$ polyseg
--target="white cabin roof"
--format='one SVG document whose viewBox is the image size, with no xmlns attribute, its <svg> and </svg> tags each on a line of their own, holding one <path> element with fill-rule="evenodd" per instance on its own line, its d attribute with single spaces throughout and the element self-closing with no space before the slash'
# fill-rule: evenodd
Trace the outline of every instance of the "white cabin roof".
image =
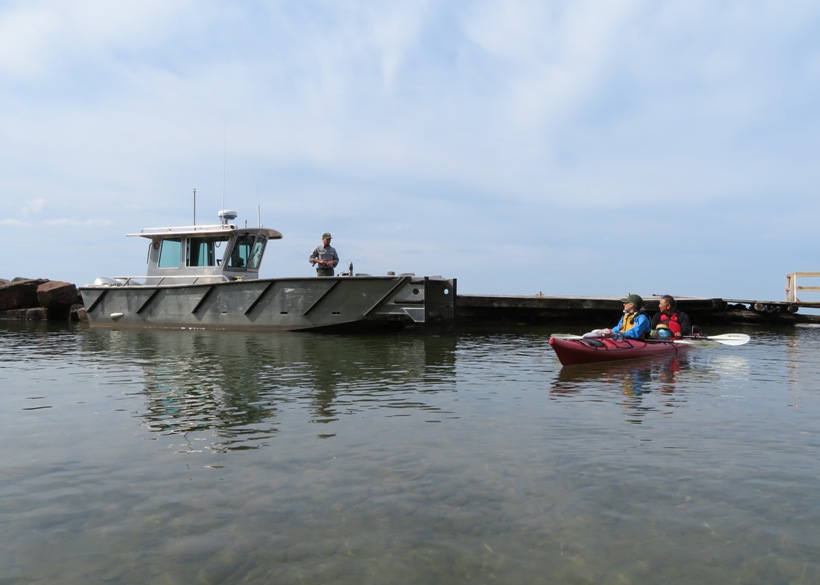
<svg viewBox="0 0 820 585">
<path fill-rule="evenodd" d="M 283 236 L 281 232 L 273 229 L 261 227 L 253 227 L 239 228 L 235 225 L 231 224 L 224 225 L 220 224 L 212 225 L 182 226 L 165 227 L 145 228 L 138 233 L 127 234 L 128 237 L 144 237 L 150 239 L 155 239 L 167 236 L 212 236 L 236 234 L 257 234 L 261 233 L 266 235 L 270 239 L 281 239 Z"/>
</svg>

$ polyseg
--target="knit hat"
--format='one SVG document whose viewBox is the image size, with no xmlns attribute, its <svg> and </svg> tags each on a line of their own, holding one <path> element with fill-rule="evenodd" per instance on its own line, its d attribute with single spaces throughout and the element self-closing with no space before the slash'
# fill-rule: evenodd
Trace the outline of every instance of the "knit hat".
<svg viewBox="0 0 820 585">
<path fill-rule="evenodd" d="M 622 303 L 632 303 L 636 309 L 640 309 L 643 304 L 643 299 L 639 295 L 631 293 L 627 293 L 629 294 L 624 298 L 620 299 Z"/>
</svg>

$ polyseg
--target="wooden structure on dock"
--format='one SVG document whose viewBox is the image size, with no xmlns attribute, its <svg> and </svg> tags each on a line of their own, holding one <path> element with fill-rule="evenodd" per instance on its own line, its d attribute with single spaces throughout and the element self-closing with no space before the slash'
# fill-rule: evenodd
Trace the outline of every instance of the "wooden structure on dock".
<svg viewBox="0 0 820 585">
<path fill-rule="evenodd" d="M 806 302 L 801 300 L 796 293 L 801 292 L 820 292 L 820 286 L 806 286 L 798 285 L 798 278 L 820 278 L 820 272 L 792 272 L 787 275 L 786 280 L 786 290 L 785 298 L 787 303 L 791 303 L 797 307 L 820 308 L 820 302 Z"/>
</svg>

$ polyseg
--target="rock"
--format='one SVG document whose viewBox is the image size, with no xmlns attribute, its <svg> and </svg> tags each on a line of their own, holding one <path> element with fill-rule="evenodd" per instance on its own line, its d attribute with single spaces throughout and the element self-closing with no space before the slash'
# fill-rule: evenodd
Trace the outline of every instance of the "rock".
<svg viewBox="0 0 820 585">
<path fill-rule="evenodd" d="M 83 304 L 77 304 L 72 306 L 71 311 L 69 316 L 69 320 L 73 322 L 87 322 L 88 320 L 86 309 Z"/>
<path fill-rule="evenodd" d="M 80 293 L 75 285 L 71 283 L 46 279 L 15 278 L 11 281 L 0 279 L 0 319 L 7 320 L 41 321 L 45 320 L 52 321 L 64 320 L 75 321 L 87 321 L 87 316 Z"/>
<path fill-rule="evenodd" d="M 49 281 L 46 279 L 28 279 L 16 278 L 9 282 L 0 285 L 0 310 L 9 310 L 23 308 L 31 308 L 39 306 L 39 302 L 37 296 L 37 289 L 42 284 Z"/>
<path fill-rule="evenodd" d="M 81 301 L 77 288 L 74 284 L 57 281 L 48 281 L 38 286 L 36 290 L 39 305 L 51 310 L 62 311 L 66 311 L 70 310 L 71 306 Z"/>
<path fill-rule="evenodd" d="M 45 321 L 49 319 L 49 313 L 47 309 L 43 307 L 32 308 L 26 309 L 25 314 L 25 321 Z"/>
<path fill-rule="evenodd" d="M 0 320 L 13 320 L 26 321 L 26 313 L 29 309 L 12 309 L 10 310 L 6 310 L 0 311 Z"/>
</svg>

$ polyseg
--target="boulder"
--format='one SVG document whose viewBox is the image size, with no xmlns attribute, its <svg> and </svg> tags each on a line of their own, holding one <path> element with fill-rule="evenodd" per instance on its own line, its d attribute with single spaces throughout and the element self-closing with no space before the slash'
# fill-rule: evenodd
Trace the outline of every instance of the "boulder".
<svg viewBox="0 0 820 585">
<path fill-rule="evenodd" d="M 30 309 L 12 309 L 10 310 L 6 310 L 0 311 L 0 320 L 13 320 L 26 321 L 26 312 Z"/>
<path fill-rule="evenodd" d="M 30 308 L 25 310 L 25 321 L 45 321 L 49 320 L 49 312 L 46 308 L 42 307 L 38 307 L 34 308 Z"/>
<path fill-rule="evenodd" d="M 9 310 L 23 308 L 31 308 L 39 306 L 39 302 L 37 292 L 38 287 L 49 281 L 46 279 L 30 279 L 16 278 L 9 282 L 0 285 L 0 310 Z"/>
<path fill-rule="evenodd" d="M 36 290 L 37 297 L 39 305 L 51 310 L 62 311 L 68 311 L 72 305 L 76 304 L 81 301 L 77 288 L 74 284 L 58 281 L 48 281 L 39 285 Z"/>
<path fill-rule="evenodd" d="M 69 316 L 69 320 L 73 322 L 87 322 L 88 320 L 86 309 L 83 304 L 77 304 L 72 306 L 71 311 Z"/>
</svg>

